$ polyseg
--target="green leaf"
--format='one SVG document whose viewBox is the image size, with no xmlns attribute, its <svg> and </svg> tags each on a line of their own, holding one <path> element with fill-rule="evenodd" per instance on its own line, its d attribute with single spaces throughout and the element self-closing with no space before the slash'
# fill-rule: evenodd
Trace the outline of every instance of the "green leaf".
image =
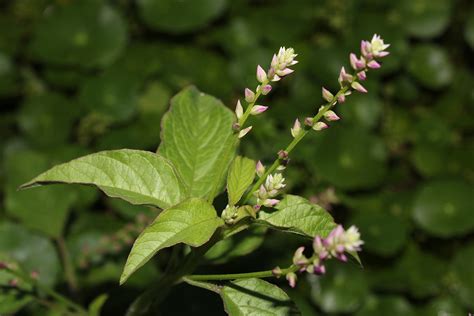
<svg viewBox="0 0 474 316">
<path fill-rule="evenodd" d="M 311 296 L 314 302 L 318 304 L 325 313 L 349 313 L 355 311 L 361 306 L 369 291 L 368 285 L 365 279 L 365 273 L 362 269 L 355 265 L 345 264 L 335 261 L 330 261 L 327 266 L 327 274 L 323 277 L 318 277 L 314 275 L 309 275 L 308 278 L 311 288 Z"/>
<path fill-rule="evenodd" d="M 183 243 L 195 247 L 201 246 L 209 240 L 217 228 L 223 224 L 222 219 L 218 217 L 213 206 L 205 201 L 198 198 L 191 198 L 162 212 L 151 225 L 146 228 L 136 240 L 130 253 L 119 283 L 123 284 L 130 276 L 133 273 L 142 266 L 161 249 L 172 246 L 179 243 Z"/>
<path fill-rule="evenodd" d="M 280 230 L 303 235 L 313 238 L 318 235 L 324 237 L 326 237 L 336 225 L 331 215 L 321 207 L 315 204 L 313 204 L 304 198 L 293 195 L 286 195 L 284 199 L 276 206 L 277 211 L 269 211 L 263 210 L 258 213 L 259 217 L 258 222 Z"/>
<path fill-rule="evenodd" d="M 204 26 L 211 20 L 220 14 L 226 6 L 228 0 L 202 0 L 184 1 L 186 2 L 171 0 L 138 0 L 138 6 L 139 12 L 145 23 L 152 28 L 161 31 L 165 31 L 173 33 L 181 33 L 193 31 Z"/>
<path fill-rule="evenodd" d="M 178 203 L 183 200 L 185 188 L 174 167 L 168 160 L 156 154 L 150 152 L 124 149 L 124 150 L 105 151 L 85 156 L 54 167 L 20 187 L 27 188 L 38 185 L 54 183 L 71 183 L 91 185 L 97 186 L 109 196 L 121 198 L 133 204 L 141 204 L 152 205 L 162 208 L 167 208 Z"/>
<path fill-rule="evenodd" d="M 213 264 L 221 264 L 229 261 L 233 259 L 245 256 L 251 253 L 263 244 L 265 234 L 267 229 L 265 227 L 257 226 L 252 226 L 244 232 L 222 240 L 217 243 L 206 253 L 205 258 Z"/>
<path fill-rule="evenodd" d="M 474 218 L 472 215 L 474 211 L 474 207 L 472 201 L 474 194 L 474 188 L 470 185 L 462 181 L 448 180 L 438 180 L 424 185 L 416 196 L 413 211 L 413 216 L 416 223 L 427 232 L 435 236 L 444 238 L 462 235 L 474 230 Z"/>
<path fill-rule="evenodd" d="M 17 187 L 42 171 L 50 167 L 51 163 L 47 156 L 30 150 L 20 150 L 8 153 L 5 162 L 6 177 L 5 194 L 5 204 L 6 212 L 13 217 L 20 220 L 26 227 L 35 229 L 52 237 L 58 237 L 62 232 L 70 211 L 73 205 L 78 199 L 77 191 L 70 187 L 63 186 L 49 187 L 42 190 L 18 191 Z"/>
<path fill-rule="evenodd" d="M 453 289 L 455 289 L 454 293 L 459 300 L 467 307 L 471 310 L 474 309 L 474 273 L 472 273 L 472 263 L 474 259 L 474 244 L 471 243 L 466 246 L 458 250 L 454 258 L 451 266 L 453 277 Z"/>
<path fill-rule="evenodd" d="M 431 38 L 440 35 L 449 25 L 453 6 L 453 2 L 449 0 L 404 0 L 400 2 L 402 11 L 400 13 L 403 17 L 403 25 L 411 35 L 421 38 Z"/>
<path fill-rule="evenodd" d="M 172 161 L 179 171 L 188 187 L 187 196 L 198 197 L 211 201 L 219 193 L 224 182 L 228 167 L 234 157 L 237 138 L 232 130 L 232 125 L 234 121 L 234 114 L 219 101 L 213 97 L 200 92 L 195 87 L 190 87 L 177 94 L 171 101 L 171 107 L 162 120 L 162 142 L 158 150 L 160 154 Z"/>
<path fill-rule="evenodd" d="M 39 276 L 38 281 L 48 286 L 53 286 L 58 279 L 61 268 L 59 259 L 54 246 L 49 239 L 41 235 L 33 233 L 22 226 L 8 222 L 2 222 L 0 225 L 0 258 L 6 257 L 17 262 L 26 273 L 34 271 L 38 272 Z"/>
<path fill-rule="evenodd" d="M 91 316 L 100 316 L 102 308 L 108 298 L 108 295 L 106 294 L 101 294 L 101 295 L 95 298 L 90 304 L 88 308 L 88 315 Z"/>
<path fill-rule="evenodd" d="M 42 19 L 35 29 L 35 33 L 31 45 L 31 50 L 34 57 L 39 60 L 49 63 L 61 65 L 79 65 L 89 67 L 108 65 L 116 59 L 125 47 L 127 39 L 127 31 L 122 17 L 112 7 L 102 4 L 101 1 L 85 0 L 87 1 L 72 2 L 59 5 L 51 6 L 48 14 L 44 14 Z"/>
<path fill-rule="evenodd" d="M 243 279 L 234 281 L 222 288 L 221 295 L 227 313 L 232 316 L 244 316 L 248 315 L 271 316 L 301 315 L 294 304 L 285 292 L 276 286 L 266 281 L 259 279 L 252 278 L 250 279 Z"/>
<path fill-rule="evenodd" d="M 450 60 L 444 48 L 431 44 L 420 44 L 412 48 L 410 57 L 408 60 L 408 71 L 424 86 L 428 88 L 437 89 L 444 87 L 451 83 L 453 79 L 454 73 L 453 65 Z"/>
<path fill-rule="evenodd" d="M 230 167 L 229 172 L 227 179 L 227 187 L 229 203 L 231 205 L 237 204 L 247 188 L 251 185 L 255 177 L 255 169 L 256 165 L 255 161 L 245 157 L 237 156 L 234 160 Z"/>
<path fill-rule="evenodd" d="M 413 308 L 406 299 L 400 296 L 384 296 L 376 297 L 370 296 L 366 301 L 365 305 L 354 315 L 359 316 L 376 316 L 383 315 L 389 311 L 391 315 L 396 315 L 413 316 L 418 315 Z M 440 314 L 434 313 L 430 315 L 438 315 Z"/>
</svg>

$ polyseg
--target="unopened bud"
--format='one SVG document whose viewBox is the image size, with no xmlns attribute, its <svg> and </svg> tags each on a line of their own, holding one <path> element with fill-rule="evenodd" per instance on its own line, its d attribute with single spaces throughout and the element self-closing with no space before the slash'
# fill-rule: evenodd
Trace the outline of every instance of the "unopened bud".
<svg viewBox="0 0 474 316">
<path fill-rule="evenodd" d="M 368 92 L 359 82 L 355 81 L 351 83 L 351 85 L 353 89 L 354 89 L 362 93 L 366 93 Z"/>
<path fill-rule="evenodd" d="M 255 101 L 255 93 L 251 90 L 247 88 L 245 90 L 245 98 L 246 102 L 251 103 Z"/>
<path fill-rule="evenodd" d="M 362 81 L 366 80 L 366 72 L 364 71 L 360 71 L 362 72 L 358 72 L 357 75 L 358 79 Z"/>
<path fill-rule="evenodd" d="M 8 268 L 8 267 L 7 263 L 4 262 L 0 262 L 0 270 L 3 270 Z"/>
<path fill-rule="evenodd" d="M 243 115 L 243 108 L 240 102 L 240 100 L 238 100 L 236 105 L 235 112 L 236 115 L 239 120 Z"/>
<path fill-rule="evenodd" d="M 295 138 L 299 135 L 302 130 L 301 127 L 300 121 L 297 119 L 296 119 L 292 128 L 291 129 L 291 135 Z"/>
<path fill-rule="evenodd" d="M 260 65 L 258 65 L 257 68 L 256 76 L 257 80 L 261 83 L 266 83 L 267 81 L 267 75 L 266 73 Z"/>
<path fill-rule="evenodd" d="M 340 94 L 337 99 L 338 103 L 340 103 L 340 104 L 345 102 L 345 98 L 346 99 L 344 94 Z"/>
<path fill-rule="evenodd" d="M 313 130 L 318 131 L 324 130 L 325 129 L 329 127 L 326 123 L 322 122 L 318 122 L 312 126 Z"/>
<path fill-rule="evenodd" d="M 324 113 L 324 115 L 325 119 L 329 121 L 335 121 L 340 120 L 340 117 L 333 111 L 330 110 Z"/>
<path fill-rule="evenodd" d="M 367 64 L 367 68 L 368 67 L 372 69 L 377 69 L 381 67 L 381 66 L 377 61 L 373 60 L 371 61 Z"/>
<path fill-rule="evenodd" d="M 252 128 L 252 126 L 250 126 L 244 129 L 239 132 L 238 138 L 243 138 L 246 134 L 250 132 Z"/>
<path fill-rule="evenodd" d="M 35 280 L 38 280 L 39 276 L 39 272 L 37 271 L 33 271 L 30 273 L 30 277 Z"/>
<path fill-rule="evenodd" d="M 289 283 L 290 287 L 294 288 L 296 286 L 297 276 L 294 272 L 291 272 L 286 275 L 286 278 Z"/>
<path fill-rule="evenodd" d="M 323 87 L 322 88 L 322 95 L 324 99 L 328 102 L 332 102 L 332 101 L 334 97 L 334 95 L 329 91 Z"/>
<path fill-rule="evenodd" d="M 263 95 L 267 95 L 272 89 L 272 86 L 267 84 L 268 85 L 264 85 L 261 89 L 261 91 Z"/>
<path fill-rule="evenodd" d="M 272 268 L 272 273 L 275 277 L 279 278 L 280 276 L 281 278 L 282 272 L 281 268 L 277 266 L 277 268 L 276 266 L 273 270 Z"/>
<path fill-rule="evenodd" d="M 258 176 L 258 177 L 262 177 L 265 172 L 265 168 L 263 164 L 262 164 L 260 160 L 259 160 L 256 165 L 256 172 Z"/>
<path fill-rule="evenodd" d="M 250 114 L 252 115 L 256 115 L 260 114 L 264 112 L 268 109 L 268 106 L 258 105 L 256 105 L 252 107 Z"/>
<path fill-rule="evenodd" d="M 314 123 L 314 119 L 311 117 L 306 117 L 304 121 L 304 123 L 307 127 L 308 126 L 312 127 Z"/>
<path fill-rule="evenodd" d="M 265 201 L 264 199 L 263 205 L 267 207 L 273 207 L 280 202 L 279 201 L 278 199 L 266 199 Z"/>
<path fill-rule="evenodd" d="M 280 150 L 278 153 L 278 158 L 282 160 L 284 160 L 288 159 L 288 152 L 284 150 Z"/>
<path fill-rule="evenodd" d="M 8 283 L 10 287 L 17 287 L 19 282 L 18 279 L 14 278 L 16 279 L 11 279 Z"/>
</svg>

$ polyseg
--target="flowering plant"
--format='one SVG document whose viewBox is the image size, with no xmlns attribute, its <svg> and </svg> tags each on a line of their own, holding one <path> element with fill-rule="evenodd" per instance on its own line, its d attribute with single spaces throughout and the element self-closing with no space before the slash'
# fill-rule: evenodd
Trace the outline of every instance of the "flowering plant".
<svg viewBox="0 0 474 316">
<path fill-rule="evenodd" d="M 248 124 L 250 117 L 263 114 L 269 107 L 257 103 L 261 97 L 271 93 L 274 84 L 294 72 L 297 55 L 292 48 L 283 47 L 274 55 L 267 71 L 259 65 L 256 72 L 257 86 L 254 90 L 246 88 L 244 94 L 245 108 L 238 99 L 234 114 L 218 100 L 191 87 L 184 90 L 172 99 L 170 109 L 162 121 L 161 144 L 156 153 L 128 149 L 99 152 L 56 166 L 23 185 L 22 189 L 53 183 L 83 184 L 96 186 L 109 196 L 119 198 L 134 204 L 151 206 L 162 210 L 153 222 L 146 227 L 134 242 L 120 280 L 121 285 L 159 252 L 171 247 L 171 259 L 165 273 L 157 283 L 136 299 L 128 311 L 130 315 L 146 315 L 162 302 L 172 285 L 183 282 L 213 291 L 221 295 L 227 312 L 232 315 L 246 314 L 264 308 L 277 313 L 289 314 L 295 309 L 286 294 L 275 285 L 261 279 L 285 276 L 291 287 L 295 287 L 298 273 L 322 275 L 326 272 L 325 262 L 333 257 L 345 263 L 348 253 L 357 259 L 363 243 L 356 227 L 345 228 L 336 224 L 330 214 L 321 207 L 299 196 L 284 194 L 285 184 L 284 172 L 290 161 L 290 155 L 298 143 L 311 131 L 320 132 L 328 128 L 330 123 L 341 119 L 333 109 L 354 92 L 368 93 L 362 84 L 369 70 L 381 67 L 380 59 L 389 54 L 386 50 L 389 46 L 376 34 L 371 41 L 361 41 L 361 55 L 350 54 L 350 64 L 355 72 L 349 73 L 342 67 L 339 76 L 340 89 L 335 94 L 322 87 L 322 97 L 325 101 L 313 115 L 302 120 L 296 119 L 291 130 L 292 140 L 287 147 L 279 151 L 271 166 L 236 154 L 238 143 L 254 128 Z M 287 233 L 302 235 L 313 240 L 311 257 L 304 254 L 305 248 L 301 247 L 295 251 L 292 263 L 286 268 L 275 267 L 266 271 L 224 274 L 193 274 L 203 259 L 233 236 L 255 226 L 264 226 Z M 2 263 L 0 268 L 35 286 L 35 278 L 14 266 Z M 80 314 L 85 312 L 81 307 L 47 288 L 42 289 L 54 299 L 60 299 L 70 310 Z M 227 205 L 220 213 L 212 202 L 225 189 L 227 193 Z M 276 300 L 282 304 L 272 304 Z"/>
</svg>

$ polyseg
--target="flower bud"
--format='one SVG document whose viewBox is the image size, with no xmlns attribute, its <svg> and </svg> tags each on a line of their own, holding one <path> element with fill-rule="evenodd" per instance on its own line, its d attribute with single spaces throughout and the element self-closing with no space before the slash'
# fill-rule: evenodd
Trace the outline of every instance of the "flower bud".
<svg viewBox="0 0 474 316">
<path fill-rule="evenodd" d="M 248 133 L 249 133 L 252 128 L 252 126 L 250 126 L 244 129 L 239 132 L 238 138 L 242 138 Z"/>
<path fill-rule="evenodd" d="M 276 266 L 273 270 L 272 268 L 272 273 L 275 277 L 279 278 L 280 276 L 281 278 L 282 272 L 281 268 L 277 266 L 277 268 Z"/>
<path fill-rule="evenodd" d="M 373 69 L 377 69 L 381 67 L 381 66 L 377 61 L 374 60 L 370 61 L 367 65 L 367 67 Z"/>
<path fill-rule="evenodd" d="M 305 247 L 301 246 L 303 247 L 299 247 L 295 252 L 292 260 L 294 265 L 301 267 L 305 266 L 310 263 L 309 262 L 308 258 L 303 254 Z"/>
<path fill-rule="evenodd" d="M 14 278 L 15 279 L 11 279 L 8 283 L 9 286 L 12 287 L 17 287 L 19 282 L 18 279 Z"/>
<path fill-rule="evenodd" d="M 289 68 L 286 68 L 282 70 L 276 70 L 276 74 L 281 77 L 288 75 L 294 72 L 295 71 Z"/>
<path fill-rule="evenodd" d="M 337 99 L 338 103 L 340 103 L 340 104 L 345 102 L 345 98 L 346 99 L 344 94 L 340 94 Z"/>
<path fill-rule="evenodd" d="M 268 85 L 264 85 L 261 89 L 262 95 L 266 95 L 272 90 L 272 86 L 267 84 Z"/>
<path fill-rule="evenodd" d="M 278 158 L 282 160 L 284 160 L 288 159 L 288 152 L 284 150 L 280 150 L 278 153 Z"/>
<path fill-rule="evenodd" d="M 340 71 L 340 72 L 338 80 L 341 86 L 346 82 L 352 82 L 353 80 L 353 76 L 349 74 L 347 74 L 344 67 L 342 67 Z"/>
<path fill-rule="evenodd" d="M 264 112 L 268 109 L 268 106 L 258 105 L 256 105 L 252 107 L 250 114 L 252 115 L 256 115 L 260 114 Z"/>
<path fill-rule="evenodd" d="M 38 280 L 39 276 L 39 272 L 37 271 L 33 271 L 30 273 L 30 277 L 35 280 Z"/>
<path fill-rule="evenodd" d="M 334 111 L 328 110 L 330 111 L 326 111 L 324 114 L 325 119 L 329 121 L 335 121 L 340 120 L 340 118 Z"/>
<path fill-rule="evenodd" d="M 358 79 L 362 81 L 366 80 L 366 72 L 364 71 L 360 71 L 362 72 L 358 72 L 357 75 Z"/>
<path fill-rule="evenodd" d="M 0 270 L 3 270 L 8 268 L 8 267 L 7 263 L 4 262 L 0 262 Z"/>
<path fill-rule="evenodd" d="M 251 90 L 247 88 L 245 90 L 245 98 L 246 102 L 251 103 L 255 101 L 255 93 Z"/>
<path fill-rule="evenodd" d="M 356 90 L 362 93 L 366 93 L 368 92 L 359 82 L 355 81 L 353 83 L 352 81 L 351 87 Z"/>
<path fill-rule="evenodd" d="M 308 126 L 312 127 L 314 123 L 314 121 L 313 117 L 306 117 L 304 121 L 304 123 L 307 127 Z"/>
<path fill-rule="evenodd" d="M 258 65 L 257 68 L 256 76 L 257 80 L 261 83 L 266 83 L 267 81 L 267 75 L 266 73 L 260 65 Z"/>
<path fill-rule="evenodd" d="M 236 115 L 239 120 L 243 115 L 243 108 L 240 102 L 240 100 L 238 100 L 236 105 L 235 112 Z"/>
<path fill-rule="evenodd" d="M 326 270 L 324 265 L 320 264 L 321 265 L 315 265 L 314 268 L 314 273 L 317 275 L 322 275 L 326 273 Z"/>
<path fill-rule="evenodd" d="M 328 102 L 332 102 L 332 101 L 334 97 L 334 95 L 329 91 L 323 87 L 322 88 L 322 95 L 324 99 Z"/>
<path fill-rule="evenodd" d="M 351 66 L 354 70 L 358 70 L 360 65 L 361 64 L 357 62 L 359 61 L 357 57 L 354 53 L 351 53 L 350 56 L 350 62 Z"/>
<path fill-rule="evenodd" d="M 263 205 L 267 207 L 273 207 L 280 202 L 279 201 L 278 199 L 266 199 L 265 201 L 264 199 Z"/>
<path fill-rule="evenodd" d="M 301 127 L 300 121 L 297 119 L 296 119 L 292 128 L 291 129 L 291 135 L 295 138 L 299 135 L 302 130 Z"/>
<path fill-rule="evenodd" d="M 329 127 L 326 123 L 322 122 L 318 122 L 312 126 L 313 130 L 318 131 L 324 130 L 325 129 Z"/>
<path fill-rule="evenodd" d="M 297 276 L 294 272 L 291 272 L 286 275 L 286 278 L 289 283 L 290 287 L 294 288 L 296 286 Z"/>
<path fill-rule="evenodd" d="M 263 164 L 262 164 L 260 160 L 259 160 L 256 165 L 256 172 L 258 176 L 258 177 L 262 177 L 265 172 L 265 168 Z"/>
</svg>

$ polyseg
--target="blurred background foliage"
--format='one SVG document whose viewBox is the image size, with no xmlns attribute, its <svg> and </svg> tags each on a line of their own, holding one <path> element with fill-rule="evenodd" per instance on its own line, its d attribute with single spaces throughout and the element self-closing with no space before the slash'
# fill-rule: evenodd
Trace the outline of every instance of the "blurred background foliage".
<svg viewBox="0 0 474 316">
<path fill-rule="evenodd" d="M 290 139 L 289 128 L 294 120 L 314 113 L 321 102 L 321 85 L 336 90 L 339 67 L 348 64 L 348 52 L 359 50 L 359 41 L 378 33 L 392 46 L 382 68 L 369 74 L 367 95 L 353 95 L 336 110 L 343 119 L 325 132 L 311 135 L 295 152 L 285 174 L 292 193 L 298 193 L 328 208 L 339 223 L 359 225 L 364 241 L 363 270 L 354 264 L 333 264 L 323 278 L 302 278 L 294 291 L 277 279 L 306 315 L 465 315 L 474 309 L 474 87 L 474 3 L 469 0 L 185 0 L 54 0 L 0 0 L 0 197 L 0 257 L 39 273 L 39 280 L 86 304 L 102 293 L 109 293 L 102 315 L 122 315 L 130 302 L 162 273 L 170 254 L 165 251 L 121 288 L 117 282 L 132 240 L 157 212 L 106 198 L 90 188 L 57 186 L 18 192 L 17 186 L 55 164 L 98 150 L 124 148 L 155 150 L 159 144 L 160 120 L 172 95 L 189 84 L 222 99 L 232 109 L 246 86 L 254 88 L 256 63 L 266 66 L 279 46 L 293 46 L 300 55 L 296 72 L 281 82 L 263 102 L 272 109 L 253 121 L 254 131 L 242 142 L 241 153 L 268 163 Z M 223 272 L 252 271 L 287 265 L 295 248 L 304 241 L 274 232 L 256 229 L 215 247 L 207 256 L 209 267 L 201 267 L 201 272 Z M 163 306 L 162 315 L 223 315 L 217 295 L 182 285 L 176 289 Z M 25 284 L 15 290 L 0 286 L 0 315 L 58 315 L 57 311 L 44 309 L 32 301 Z M 0 271 L 0 284 L 5 285 L 11 277 Z"/>
</svg>

